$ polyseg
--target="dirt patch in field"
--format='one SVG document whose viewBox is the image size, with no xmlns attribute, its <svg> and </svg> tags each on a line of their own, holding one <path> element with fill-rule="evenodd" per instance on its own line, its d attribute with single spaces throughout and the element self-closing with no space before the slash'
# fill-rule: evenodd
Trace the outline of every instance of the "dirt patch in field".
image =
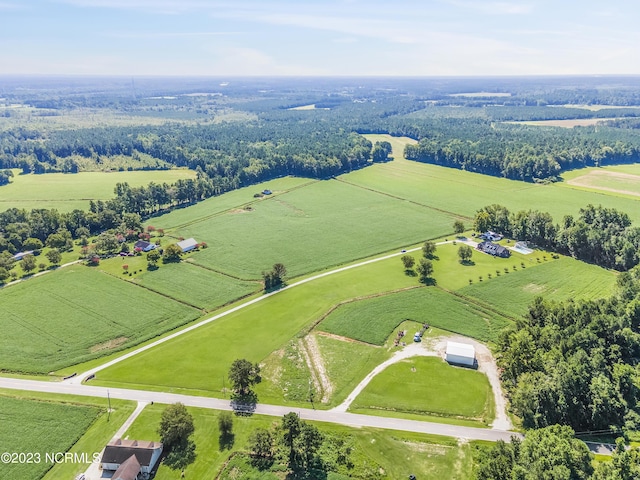
<svg viewBox="0 0 640 480">
<path fill-rule="evenodd" d="M 299 341 L 300 347 L 310 371 L 312 375 L 312 380 L 317 391 L 322 392 L 321 402 L 327 404 L 333 392 L 333 387 L 326 370 L 323 359 L 320 353 L 318 344 L 314 335 L 307 335 L 305 338 Z"/>
<path fill-rule="evenodd" d="M 253 211 L 253 208 L 251 207 L 247 207 L 249 208 L 244 208 L 240 209 L 240 208 L 233 209 L 228 212 L 231 214 L 238 214 L 249 213 Z"/>
<path fill-rule="evenodd" d="M 449 449 L 454 447 L 449 446 L 430 444 L 418 442 L 402 441 L 403 445 L 413 451 L 423 453 L 434 455 L 445 455 Z"/>
<path fill-rule="evenodd" d="M 547 286 L 543 285 L 539 285 L 534 283 L 529 283 L 531 284 L 528 284 L 523 287 L 523 291 L 530 293 L 541 293 L 545 291 Z"/>
<path fill-rule="evenodd" d="M 350 343 L 355 343 L 364 345 L 376 348 L 381 348 L 381 347 L 357 340 L 351 338 L 330 333 L 322 331 L 317 331 L 316 334 L 324 337 L 329 338 L 340 341 Z"/>
<path fill-rule="evenodd" d="M 125 343 L 128 339 L 128 337 L 118 337 L 108 341 L 94 345 L 94 346 L 90 347 L 90 352 L 93 353 L 104 350 L 107 350 L 115 348 Z"/>
<path fill-rule="evenodd" d="M 630 190 L 626 190 L 623 188 L 618 189 L 610 187 L 601 186 L 597 184 L 598 180 L 606 178 L 620 182 L 622 184 L 629 184 L 640 187 L 640 176 L 625 173 L 602 170 L 596 170 L 567 181 L 568 185 L 587 187 L 599 190 L 635 196 L 640 196 L 640 192 Z"/>
</svg>

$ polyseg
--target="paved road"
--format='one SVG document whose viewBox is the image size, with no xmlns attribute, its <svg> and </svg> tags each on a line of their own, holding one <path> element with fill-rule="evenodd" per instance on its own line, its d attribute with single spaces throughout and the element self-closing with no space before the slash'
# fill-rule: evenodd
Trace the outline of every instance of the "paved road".
<svg viewBox="0 0 640 480">
<path fill-rule="evenodd" d="M 281 289 L 265 294 L 241 304 L 233 308 L 221 313 L 208 318 L 179 331 L 125 354 L 71 378 L 64 380 L 65 383 L 76 384 L 81 384 L 84 380 L 100 371 L 143 352 L 191 331 L 256 303 L 263 301 L 271 296 L 275 295 L 287 290 L 324 277 L 362 266 L 402 255 L 408 252 L 418 251 L 422 247 L 417 247 L 412 249 L 386 255 L 318 274 L 293 283 Z M 439 242 L 438 245 L 444 244 L 450 242 Z"/>
<path fill-rule="evenodd" d="M 319 421 L 357 427 L 371 427 L 440 435 L 468 440 L 509 441 L 512 435 L 521 436 L 515 432 L 459 426 L 411 420 L 363 415 L 341 412 L 258 404 L 254 413 L 280 417 L 292 411 L 298 413 L 302 419 Z M 101 387 L 88 385 L 77 385 L 65 383 L 7 378 L 0 378 L 0 388 L 107 398 L 107 391 L 111 398 L 150 403 L 154 402 L 166 404 L 180 402 L 188 406 L 220 410 L 232 410 L 228 400 L 177 394 Z"/>
</svg>

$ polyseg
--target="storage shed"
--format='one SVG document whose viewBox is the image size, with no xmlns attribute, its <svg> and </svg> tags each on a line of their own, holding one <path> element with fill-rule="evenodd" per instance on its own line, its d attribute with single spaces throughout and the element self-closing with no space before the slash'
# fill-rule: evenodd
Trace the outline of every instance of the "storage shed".
<svg viewBox="0 0 640 480">
<path fill-rule="evenodd" d="M 448 363 L 452 364 L 470 366 L 474 366 L 475 362 L 475 349 L 473 345 L 448 341 L 446 348 L 446 355 L 445 359 Z"/>
<path fill-rule="evenodd" d="M 181 248 L 182 252 L 187 252 L 192 250 L 197 247 L 198 243 L 194 238 L 188 238 L 177 243 L 178 247 Z"/>
</svg>

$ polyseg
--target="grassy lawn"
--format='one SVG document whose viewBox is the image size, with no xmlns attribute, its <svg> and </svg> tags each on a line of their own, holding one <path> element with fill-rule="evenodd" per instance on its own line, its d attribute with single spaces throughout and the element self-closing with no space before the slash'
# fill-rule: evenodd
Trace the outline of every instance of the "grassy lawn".
<svg viewBox="0 0 640 480">
<path fill-rule="evenodd" d="M 425 207 L 333 180 L 313 183 L 281 195 L 277 195 L 253 204 L 251 211 L 233 210 L 179 227 L 172 234 L 208 242 L 209 248 L 192 255 L 193 262 L 245 279 L 259 279 L 260 272 L 280 261 L 287 266 L 290 276 L 304 274 L 424 240 L 444 235 L 452 229 L 453 217 Z M 158 218 L 156 223 L 160 224 L 162 219 Z"/>
<path fill-rule="evenodd" d="M 485 375 L 473 370 L 450 366 L 438 357 L 414 357 L 391 365 L 375 377 L 352 404 L 350 410 L 359 413 L 375 414 L 380 411 L 431 415 L 480 421 L 488 425 L 493 419 L 493 397 L 489 381 Z"/>
<path fill-rule="evenodd" d="M 340 436 L 352 445 L 351 459 L 354 465 L 351 471 L 355 478 L 371 478 L 366 472 L 384 473 L 385 478 L 405 478 L 411 472 L 421 479 L 434 479 L 448 478 L 465 480 L 471 478 L 472 458 L 470 445 L 458 446 L 456 440 L 444 437 L 368 428 L 352 428 L 336 425 L 313 422 L 325 436 Z M 268 428 L 274 423 L 280 423 L 279 419 L 255 415 L 248 417 L 235 417 L 233 426 L 234 442 L 230 449 L 221 450 L 217 422 L 219 412 L 212 410 L 187 408 L 194 418 L 195 429 L 194 438 L 196 446 L 196 461 L 185 469 L 185 478 L 215 478 L 232 452 L 245 451 L 249 434 L 256 428 Z M 148 405 L 126 434 L 130 438 L 158 440 L 157 428 L 164 405 Z M 241 461 L 234 461 L 220 479 L 254 478 L 282 478 L 282 472 L 275 474 L 261 473 Z M 168 480 L 181 479 L 180 473 L 161 464 L 156 477 Z M 350 478 L 329 474 L 328 478 L 341 479 Z"/>
<path fill-rule="evenodd" d="M 93 269 L 79 265 L 70 267 L 0 290 L 0 302 L 3 306 L 0 316 L 3 334 L 0 338 L 0 369 L 28 373 L 46 373 L 62 367 L 101 356 L 146 340 L 194 319 L 199 315 L 198 311 L 147 290 L 119 280 Z"/>
<path fill-rule="evenodd" d="M 336 304 L 347 299 L 383 292 L 415 284 L 415 278 L 405 276 L 398 259 L 393 258 L 354 269 L 341 272 L 283 292 L 225 317 L 100 372 L 96 382 L 105 385 L 122 385 L 150 389 L 157 388 L 196 391 L 200 394 L 222 396 L 223 380 L 226 376 L 230 365 L 236 358 L 246 358 L 253 362 L 263 362 L 271 353 L 284 347 L 292 338 L 308 329 Z"/>
<path fill-rule="evenodd" d="M 37 456 L 31 457 L 31 462 L 0 463 L 0 478 L 13 479 L 39 479 L 53 466 L 53 462 L 47 462 L 46 453 L 66 452 L 84 433 L 99 415 L 100 409 L 90 406 L 56 403 L 48 401 L 9 397 L 0 395 L 0 448 L 0 452 L 32 453 Z"/>
<path fill-rule="evenodd" d="M 408 319 L 479 339 L 485 341 L 495 341 L 500 331 L 509 325 L 509 321 L 492 312 L 436 287 L 423 287 L 345 304 L 337 308 L 318 326 L 319 330 L 351 338 L 376 345 L 383 345 L 398 325 Z"/>
<path fill-rule="evenodd" d="M 607 297 L 612 293 L 616 279 L 615 274 L 596 266 L 591 265 L 566 257 L 562 257 L 557 260 L 548 260 L 533 268 L 521 269 L 517 272 L 495 277 L 491 280 L 466 286 L 458 291 L 462 295 L 475 298 L 493 306 L 499 310 L 514 316 L 526 314 L 528 306 L 536 296 L 542 296 L 550 300 L 583 299 L 593 299 Z"/>
<path fill-rule="evenodd" d="M 577 215 L 579 209 L 591 204 L 612 207 L 628 213 L 636 225 L 640 222 L 640 198 L 630 198 L 617 196 L 602 192 L 585 191 L 566 187 L 561 183 L 549 185 L 541 185 L 489 176 L 460 170 L 406 160 L 402 159 L 402 152 L 405 144 L 414 140 L 403 138 L 395 138 L 383 135 L 366 135 L 371 141 L 388 140 L 392 142 L 394 161 L 383 164 L 378 164 L 344 175 L 338 178 L 369 188 L 471 218 L 480 207 L 496 203 L 506 206 L 511 211 L 535 209 L 550 213 L 556 222 L 560 222 L 563 216 L 569 214 Z M 469 226 L 471 221 L 464 221 Z"/>
<path fill-rule="evenodd" d="M 127 182 L 133 187 L 146 185 L 151 182 L 160 183 L 172 183 L 179 179 L 194 178 L 196 172 L 186 169 L 175 169 L 171 170 L 107 172 L 83 172 L 76 174 L 64 174 L 60 173 L 19 175 L 17 170 L 10 184 L 0 188 L 0 212 L 10 208 L 54 208 L 64 212 L 71 211 L 75 209 L 88 210 L 90 200 L 106 200 L 114 197 L 114 189 L 117 183 Z"/>
</svg>

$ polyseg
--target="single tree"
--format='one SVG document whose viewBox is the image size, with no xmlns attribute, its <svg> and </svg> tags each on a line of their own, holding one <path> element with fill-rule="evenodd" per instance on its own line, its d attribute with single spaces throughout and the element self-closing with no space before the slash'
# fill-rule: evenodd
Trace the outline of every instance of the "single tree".
<svg viewBox="0 0 640 480">
<path fill-rule="evenodd" d="M 464 224 L 462 221 L 458 220 L 455 220 L 453 225 L 454 233 L 458 234 L 458 235 L 463 233 L 465 229 Z"/>
<path fill-rule="evenodd" d="M 260 368 L 258 364 L 253 364 L 245 359 L 237 359 L 232 364 L 229 371 L 228 376 L 235 392 L 241 395 L 248 394 L 251 390 L 251 386 L 260 382 L 261 381 L 260 372 Z"/>
<path fill-rule="evenodd" d="M 156 267 L 158 262 L 162 257 L 160 253 L 157 249 L 155 249 L 148 252 L 147 257 L 148 266 L 151 267 Z"/>
<path fill-rule="evenodd" d="M 160 437 L 165 449 L 171 450 L 174 447 L 185 443 L 193 433 L 195 429 L 193 419 L 185 407 L 182 403 L 175 403 L 166 407 L 162 413 L 161 420 L 158 430 Z"/>
<path fill-rule="evenodd" d="M 431 259 L 434 257 L 436 250 L 436 245 L 435 243 L 430 241 L 426 241 L 422 247 L 423 255 L 426 259 Z"/>
<path fill-rule="evenodd" d="M 248 441 L 248 448 L 252 457 L 252 464 L 260 469 L 268 468 L 273 463 L 274 447 L 274 441 L 273 436 L 270 431 L 264 428 L 258 428 L 250 434 Z"/>
<path fill-rule="evenodd" d="M 296 440 L 297 448 L 301 462 L 301 466 L 304 470 L 308 471 L 312 464 L 315 457 L 323 442 L 323 437 L 319 430 L 314 426 L 305 422 L 301 422 L 302 426 L 300 430 L 300 434 Z"/>
<path fill-rule="evenodd" d="M 460 259 L 461 263 L 466 263 L 470 261 L 472 257 L 473 253 L 473 251 L 471 247 L 467 245 L 460 245 L 459 249 L 458 250 L 458 256 Z"/>
<path fill-rule="evenodd" d="M 301 433 L 302 425 L 299 417 L 295 412 L 291 412 L 284 415 L 281 426 L 283 443 L 288 450 L 289 458 L 289 466 L 293 468 L 296 464 L 296 440 Z"/>
<path fill-rule="evenodd" d="M 52 265 L 57 265 L 61 262 L 62 256 L 59 250 L 54 248 L 54 249 L 49 250 L 45 255 Z"/>
<path fill-rule="evenodd" d="M 424 258 L 421 258 L 416 269 L 419 276 L 420 281 L 424 283 L 427 282 L 432 275 L 434 270 L 433 265 L 431 261 Z"/>
<path fill-rule="evenodd" d="M 181 253 L 182 253 L 182 249 L 175 244 L 172 244 L 167 246 L 164 250 L 163 257 L 163 263 L 179 262 Z"/>
<path fill-rule="evenodd" d="M 21 260 L 21 264 L 22 270 L 26 273 L 28 273 L 35 269 L 37 263 L 34 255 L 27 255 Z"/>
<path fill-rule="evenodd" d="M 23 242 L 22 247 L 24 250 L 33 251 L 37 251 L 42 249 L 43 245 L 42 241 L 36 238 L 28 238 Z"/>
<path fill-rule="evenodd" d="M 401 259 L 403 263 L 405 270 L 411 270 L 415 264 L 415 260 L 413 256 L 409 255 L 402 255 Z"/>
<path fill-rule="evenodd" d="M 273 269 L 272 270 L 276 278 L 279 279 L 280 283 L 282 283 L 287 274 L 287 271 L 285 265 L 281 263 L 277 263 L 273 265 Z"/>
</svg>

